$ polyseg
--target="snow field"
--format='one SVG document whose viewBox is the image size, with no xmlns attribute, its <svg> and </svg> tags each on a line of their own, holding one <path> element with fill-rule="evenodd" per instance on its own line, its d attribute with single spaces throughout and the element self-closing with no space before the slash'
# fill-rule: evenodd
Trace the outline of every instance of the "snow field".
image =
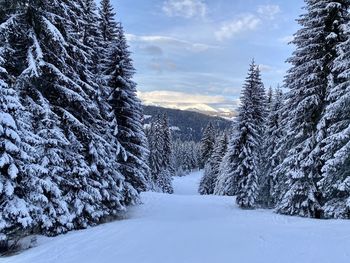
<svg viewBox="0 0 350 263">
<path fill-rule="evenodd" d="M 267 210 L 242 210 L 237 207 L 232 197 L 208 196 L 199 196 L 196 192 L 202 172 L 197 172 L 185 177 L 174 179 L 175 194 L 143 193 L 142 198 L 144 204 L 131 209 L 126 220 L 118 221 L 81 231 L 77 231 L 61 236 L 53 238 L 38 237 L 38 246 L 13 257 L 0 259 L 0 263 L 110 263 L 114 262 L 129 263 L 265 263 L 286 263 L 290 262 L 307 263 L 350 262 L 350 221 L 334 220 L 324 221 L 277 215 Z"/>
</svg>

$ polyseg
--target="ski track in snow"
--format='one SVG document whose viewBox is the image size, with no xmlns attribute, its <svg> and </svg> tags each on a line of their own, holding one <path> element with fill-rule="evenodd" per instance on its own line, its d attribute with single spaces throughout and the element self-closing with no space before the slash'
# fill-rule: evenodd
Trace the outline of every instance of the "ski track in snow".
<svg viewBox="0 0 350 263">
<path fill-rule="evenodd" d="M 350 262 L 349 248 L 350 244 L 350 221 L 338 220 L 324 221 L 277 215 L 267 210 L 241 210 L 236 206 L 232 197 L 206 196 L 198 196 L 197 189 L 202 172 L 196 172 L 186 177 L 175 178 L 174 183 L 175 194 L 171 195 L 155 193 L 142 193 L 143 205 L 131 208 L 129 214 L 129 219 L 109 223 L 85 230 L 72 232 L 55 238 L 39 237 L 37 246 L 18 255 L 0 259 L 1 263 L 110 263 L 116 262 L 125 263 L 244 263 L 284 262 L 313 263 Z"/>
</svg>

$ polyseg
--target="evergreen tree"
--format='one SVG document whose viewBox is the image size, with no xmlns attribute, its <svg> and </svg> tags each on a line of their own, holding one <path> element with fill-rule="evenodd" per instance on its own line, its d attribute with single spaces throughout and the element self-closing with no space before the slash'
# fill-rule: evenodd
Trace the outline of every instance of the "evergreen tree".
<svg viewBox="0 0 350 263">
<path fill-rule="evenodd" d="M 178 139 L 178 140 L 174 141 L 172 145 L 173 145 L 173 165 L 175 172 L 176 176 L 184 176 L 188 174 L 194 170 L 199 168 L 199 158 L 200 160 L 199 151 L 199 144 L 193 141 L 182 141 Z"/>
<path fill-rule="evenodd" d="M 215 185 L 214 190 L 214 194 L 216 195 L 229 196 L 233 196 L 237 194 L 238 180 L 237 182 L 238 177 L 234 176 L 231 164 L 235 155 L 233 155 L 234 148 L 233 147 L 234 143 L 231 141 L 235 138 L 237 129 L 236 128 L 238 122 L 234 121 L 233 126 L 228 142 L 226 154 L 225 154 L 219 167 L 219 173 Z"/>
<path fill-rule="evenodd" d="M 27 187 L 31 191 L 24 197 L 38 207 L 36 222 L 46 232 L 55 234 L 73 228 L 85 227 L 98 223 L 102 217 L 111 215 L 123 209 L 125 204 L 123 195 L 127 187 L 122 176 L 117 169 L 118 165 L 114 158 L 119 152 L 119 145 L 107 128 L 108 124 L 97 104 L 99 94 L 98 87 L 94 84 L 95 75 L 92 69 L 95 47 L 91 42 L 95 37 L 87 25 L 92 25 L 88 18 L 93 16 L 94 9 L 80 9 L 79 6 L 84 2 L 74 1 L 32 1 L 24 5 L 19 4 L 13 9 L 17 15 L 8 14 L 6 25 L 7 42 L 12 54 L 7 56 L 6 69 L 14 79 L 13 86 L 18 93 L 22 104 L 27 110 L 18 119 L 23 147 L 29 152 L 30 165 L 26 165 Z"/>
<path fill-rule="evenodd" d="M 216 132 L 212 123 L 210 122 L 209 122 L 203 133 L 203 135 L 200 143 L 201 155 L 201 168 L 205 168 L 204 167 L 211 155 L 214 147 L 215 141 L 215 134 Z"/>
<path fill-rule="evenodd" d="M 268 113 L 272 110 L 271 109 L 273 102 L 274 92 L 272 88 L 273 87 L 270 87 L 267 93 L 267 102 L 266 100 L 267 106 L 267 111 Z M 278 88 L 279 90 L 279 87 Z"/>
<path fill-rule="evenodd" d="M 21 231 L 23 235 L 30 230 L 34 222 L 33 215 L 33 207 L 24 197 L 25 186 L 23 185 L 25 180 L 25 170 L 23 169 L 25 162 L 21 139 L 19 135 L 18 127 L 16 122 L 16 118 L 20 113 L 23 108 L 19 101 L 16 92 L 9 86 L 10 78 L 7 71 L 4 67 L 5 61 L 3 54 L 6 50 L 1 48 L 0 51 L 0 250 L 7 250 L 17 238 L 22 236 L 17 234 Z M 3 38 L 0 39 L 3 48 Z"/>
<path fill-rule="evenodd" d="M 227 149 L 227 143 L 228 145 L 226 133 L 217 139 L 213 152 L 213 153 L 209 159 L 208 162 L 205 167 L 205 170 L 203 178 L 201 180 L 199 188 L 199 193 L 203 195 L 209 195 L 214 194 L 214 190 L 216 183 L 220 170 L 220 165 L 226 153 Z"/>
<path fill-rule="evenodd" d="M 113 42 L 117 37 L 117 22 L 115 21 L 115 17 L 116 15 L 110 0 L 101 0 L 99 11 L 99 24 L 100 32 L 101 32 L 104 43 L 107 44 Z M 106 49 L 109 46 L 105 46 Z"/>
<path fill-rule="evenodd" d="M 281 163 L 280 156 L 277 154 L 278 150 L 278 143 L 281 139 L 283 135 L 282 118 L 283 99 L 283 95 L 282 90 L 278 87 L 273 94 L 268 96 L 269 113 L 267 120 L 266 126 L 266 130 L 264 134 L 263 150 L 262 167 L 262 174 L 260 178 L 259 184 L 260 190 L 259 197 L 259 201 L 263 207 L 273 208 L 276 203 L 276 198 L 274 194 L 275 187 L 278 187 L 278 183 L 273 175 L 273 170 Z"/>
<path fill-rule="evenodd" d="M 256 64 L 253 62 L 250 67 L 246 81 L 243 88 L 241 99 L 241 105 L 239 109 L 239 113 L 229 145 L 227 153 L 223 161 L 222 171 L 215 190 L 216 193 L 231 194 L 229 195 L 237 194 L 236 203 L 243 208 L 254 208 L 258 193 L 258 179 L 260 175 L 260 161 L 259 156 L 261 152 L 262 134 L 264 121 L 266 102 L 263 85 L 260 76 L 260 71 Z"/>
<path fill-rule="evenodd" d="M 164 166 L 167 167 L 168 167 L 169 171 L 173 177 L 175 175 L 175 171 L 173 166 L 172 165 L 173 154 L 172 149 L 172 141 L 168 118 L 166 114 L 164 114 L 163 117 L 163 128 L 164 148 L 163 153 L 164 151 Z"/>
<path fill-rule="evenodd" d="M 113 115 L 118 126 L 118 131 L 116 134 L 117 139 L 124 150 L 124 152 L 119 159 L 121 173 L 126 177 L 126 181 L 132 185 L 137 191 L 144 191 L 150 189 L 149 168 L 147 162 L 149 153 L 147 145 L 147 139 L 144 132 L 142 122 L 143 115 L 141 103 L 137 97 L 136 92 L 136 83 L 132 80 L 135 70 L 133 66 L 124 32 L 121 24 L 118 24 L 117 31 L 117 40 L 111 43 L 112 47 L 109 59 L 110 62 L 105 72 L 108 77 L 108 86 L 111 87 L 112 91 L 109 101 L 113 111 Z"/>
<path fill-rule="evenodd" d="M 320 188 L 324 195 L 325 201 L 323 206 L 325 218 L 350 218 L 350 189 L 349 185 L 350 179 L 350 114 L 350 98 L 349 79 L 350 54 L 349 50 L 350 36 L 349 28 L 350 24 L 348 11 L 350 3 L 347 1 L 334 1 L 332 9 L 333 14 L 337 15 L 337 23 L 333 25 L 336 35 L 329 36 L 329 41 L 339 43 L 336 49 L 337 53 L 332 67 L 331 76 L 327 78 L 329 81 L 326 101 L 327 105 L 318 128 L 319 132 L 319 139 L 322 149 L 324 165 L 322 168 L 322 178 L 319 184 Z"/>
<path fill-rule="evenodd" d="M 112 92 L 113 88 L 108 86 L 108 82 L 110 79 L 109 73 L 109 68 L 111 64 L 110 58 L 111 54 L 115 51 L 118 34 L 118 25 L 115 19 L 116 15 L 111 4 L 110 0 L 102 0 L 100 3 L 98 21 L 98 25 L 100 33 L 102 38 L 100 42 L 100 48 L 98 49 L 99 55 L 98 71 L 99 77 L 100 86 L 102 86 L 101 95 L 104 101 L 108 99 Z M 111 111 L 111 109 L 107 109 L 107 111 Z"/>
<path fill-rule="evenodd" d="M 287 102 L 287 108 L 289 112 L 287 127 L 288 137 L 284 145 L 288 152 L 286 157 L 279 168 L 282 177 L 286 177 L 287 181 L 283 190 L 284 195 L 278 203 L 277 209 L 279 213 L 309 217 L 322 217 L 322 197 L 318 184 L 322 176 L 321 170 L 323 165 L 322 156 L 322 146 L 319 142 L 321 137 L 317 129 L 325 109 L 327 92 L 333 85 L 333 76 L 332 71 L 333 63 L 337 55 L 337 48 L 343 37 L 341 28 L 347 15 L 348 1 L 336 1 L 324 0 L 320 1 L 306 0 L 306 13 L 300 17 L 299 23 L 302 27 L 296 34 L 293 42 L 297 48 L 289 62 L 294 66 L 288 72 L 285 84 L 289 90 Z"/>
<path fill-rule="evenodd" d="M 157 118 L 151 125 L 149 137 L 150 157 L 150 165 L 152 176 L 152 180 L 155 184 L 157 189 L 155 190 L 161 191 L 165 193 L 173 193 L 173 189 L 171 184 L 172 178 L 171 174 L 169 170 L 169 165 L 166 165 L 166 161 L 169 157 L 164 152 L 165 147 L 164 132 L 164 123 L 162 117 L 158 114 Z"/>
<path fill-rule="evenodd" d="M 9 240 L 31 233 L 51 235 L 59 234 L 72 229 L 82 228 L 97 224 L 104 218 L 116 215 L 128 205 L 137 203 L 139 198 L 138 192 L 150 188 L 147 141 L 143 130 L 141 105 L 136 96 L 136 85 L 132 80 L 134 70 L 122 26 L 115 23 L 113 10 L 109 1 L 102 1 L 98 18 L 95 0 L 59 0 L 16 1 L 0 1 L 0 196 L 0 238 L 5 247 Z M 171 192 L 171 182 L 166 182 L 167 191 Z M 161 170 L 160 174 L 169 173 L 168 167 Z M 172 179 L 168 176 L 162 176 L 164 181 Z M 166 161 L 170 166 L 170 156 Z"/>
</svg>

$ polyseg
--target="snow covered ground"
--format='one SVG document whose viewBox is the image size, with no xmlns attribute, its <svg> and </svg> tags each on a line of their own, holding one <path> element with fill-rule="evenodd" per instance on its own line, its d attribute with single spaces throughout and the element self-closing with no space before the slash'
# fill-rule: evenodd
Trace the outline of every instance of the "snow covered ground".
<svg viewBox="0 0 350 263">
<path fill-rule="evenodd" d="M 13 257 L 1 258 L 0 263 L 110 263 L 114 262 L 127 263 L 244 263 L 256 262 L 283 263 L 289 262 L 308 263 L 336 262 L 341 263 L 350 262 L 350 221 L 321 221 L 292 217 L 281 216 L 265 210 L 246 211 L 238 209 L 231 197 L 203 196 L 197 195 L 197 188 L 201 175 L 199 171 L 189 176 L 181 178 L 176 178 L 174 182 L 175 194 L 171 195 L 145 192 L 142 196 L 144 204 L 131 210 L 129 214 L 130 219 L 110 223 L 86 230 L 74 232 L 54 238 L 39 237 L 38 246 Z"/>
</svg>

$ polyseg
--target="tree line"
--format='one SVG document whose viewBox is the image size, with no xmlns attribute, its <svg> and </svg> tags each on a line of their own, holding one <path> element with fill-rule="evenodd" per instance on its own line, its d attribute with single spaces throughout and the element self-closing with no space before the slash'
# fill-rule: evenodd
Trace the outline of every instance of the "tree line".
<svg viewBox="0 0 350 263">
<path fill-rule="evenodd" d="M 343 0 L 334 1 L 324 0 L 318 1 L 306 0 L 305 12 L 298 20 L 301 28 L 295 35 L 292 42 L 296 47 L 292 57 L 287 61 L 292 65 L 287 73 L 283 87 L 287 91 L 285 95 L 280 88 L 266 94 L 260 75 L 259 67 L 253 62 L 250 67 L 242 92 L 239 113 L 229 137 L 227 149 L 220 146 L 221 139 L 205 142 L 204 156 L 210 156 L 205 167 L 205 175 L 201 183 L 200 193 L 207 194 L 237 195 L 236 202 L 240 207 L 249 209 L 259 207 L 274 208 L 277 212 L 282 214 L 316 218 L 350 218 L 350 81 L 349 69 L 350 65 L 350 26 L 349 1 Z M 221 157 L 222 161 L 217 169 L 217 163 Z M 219 159 L 214 148 L 219 149 Z"/>
<path fill-rule="evenodd" d="M 29 234 L 37 233 L 51 236 L 94 225 L 118 216 L 127 206 L 139 203 L 139 192 L 152 189 L 154 185 L 148 164 L 149 154 L 147 139 L 143 130 L 141 104 L 136 95 L 136 84 L 132 79 L 135 72 L 122 25 L 116 18 L 110 0 L 102 0 L 98 8 L 94 0 L 14 0 L 0 2 L 0 244 L 1 250 L 7 250 L 20 238 Z"/>
<path fill-rule="evenodd" d="M 146 133 L 148 140 L 150 152 L 150 166 L 152 181 L 154 183 L 153 190 L 166 193 L 172 194 L 173 192 L 172 180 L 174 176 L 184 176 L 199 168 L 200 165 L 199 144 L 193 141 L 183 141 L 179 139 L 173 140 L 172 132 L 171 131 L 167 114 L 163 114 L 158 113 L 153 119 L 154 119 L 148 129 L 146 129 Z"/>
</svg>

